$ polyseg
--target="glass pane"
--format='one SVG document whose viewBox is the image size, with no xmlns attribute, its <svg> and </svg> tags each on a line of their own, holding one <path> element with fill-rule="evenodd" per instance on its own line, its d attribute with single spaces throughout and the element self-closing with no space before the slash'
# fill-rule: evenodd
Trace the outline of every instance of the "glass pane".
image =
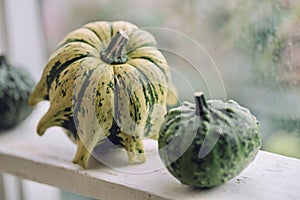
<svg viewBox="0 0 300 200">
<path fill-rule="evenodd" d="M 176 1 L 162 0 L 158 2 L 149 0 L 143 1 L 105 1 L 54 0 L 50 1 L 43 1 L 42 10 L 49 53 L 53 52 L 58 43 L 64 35 L 88 22 L 99 20 L 127 20 L 142 27 L 160 27 L 172 29 L 185 35 L 178 39 L 184 42 L 181 43 L 161 35 L 157 38 L 161 47 L 171 51 L 163 52 L 171 66 L 175 69 L 172 73 L 176 80 L 174 85 L 179 89 L 180 100 L 189 100 L 193 98 L 192 91 L 201 90 L 209 94 L 210 98 L 232 99 L 247 107 L 256 115 L 260 122 L 263 139 L 263 149 L 269 151 L 300 158 L 300 106 L 299 102 L 300 92 L 299 88 L 300 78 L 300 62 L 298 54 L 300 53 L 300 34 L 299 30 L 300 16 L 300 4 L 295 1 L 276 0 L 250 1 L 245 0 L 213 1 L 208 0 L 200 1 L 193 0 L 187 1 Z M 195 42 L 206 50 L 208 55 L 198 49 L 190 48 Z M 184 56 L 174 54 L 174 49 L 184 52 Z M 185 92 L 185 85 L 190 85 L 193 89 Z M 188 61 L 193 60 L 197 65 L 193 68 Z M 210 55 L 217 68 L 216 72 L 209 57 Z M 175 49 L 174 45 L 178 45 Z"/>
</svg>

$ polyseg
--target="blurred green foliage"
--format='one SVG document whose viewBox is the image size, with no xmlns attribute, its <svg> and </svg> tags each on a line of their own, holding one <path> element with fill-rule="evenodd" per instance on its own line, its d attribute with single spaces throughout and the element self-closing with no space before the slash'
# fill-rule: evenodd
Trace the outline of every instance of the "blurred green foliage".
<svg viewBox="0 0 300 200">
<path fill-rule="evenodd" d="M 252 73 L 256 75 L 253 77 L 255 82 L 261 84 L 270 86 L 277 85 L 280 61 L 283 59 L 281 53 L 283 46 L 284 48 L 285 38 L 281 37 L 279 29 L 281 25 L 289 15 L 290 9 L 284 3 L 282 0 L 258 0 L 254 1 L 238 0 L 234 1 L 230 0 L 230 8 L 221 6 L 219 6 L 221 11 L 211 14 L 212 24 L 212 28 L 216 30 L 221 37 L 231 42 L 233 46 L 233 49 L 241 52 L 248 63 L 250 64 Z"/>
</svg>

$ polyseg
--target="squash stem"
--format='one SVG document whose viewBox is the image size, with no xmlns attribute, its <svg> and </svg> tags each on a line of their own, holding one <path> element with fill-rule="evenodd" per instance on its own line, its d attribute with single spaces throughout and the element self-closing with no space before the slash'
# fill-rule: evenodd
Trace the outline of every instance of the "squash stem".
<svg viewBox="0 0 300 200">
<path fill-rule="evenodd" d="M 195 96 L 196 110 L 196 115 L 198 116 L 202 116 L 203 118 L 203 116 L 208 114 L 209 109 L 205 99 L 204 94 L 203 92 L 196 92 L 194 96 Z"/>
<path fill-rule="evenodd" d="M 125 53 L 124 55 L 124 48 L 127 43 L 129 39 L 128 35 L 123 31 L 121 30 L 120 29 L 112 39 L 107 48 L 102 50 L 100 53 L 101 58 L 105 63 L 112 64 L 123 64 L 127 61 L 127 57 Z"/>
<path fill-rule="evenodd" d="M 6 59 L 4 55 L 0 55 L 0 68 L 3 66 L 7 67 L 8 65 Z"/>
</svg>

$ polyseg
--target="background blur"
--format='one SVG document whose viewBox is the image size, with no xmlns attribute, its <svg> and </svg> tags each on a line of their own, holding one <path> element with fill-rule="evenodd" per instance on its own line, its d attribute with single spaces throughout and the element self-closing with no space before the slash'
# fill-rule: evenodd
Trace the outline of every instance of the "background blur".
<svg viewBox="0 0 300 200">
<path fill-rule="evenodd" d="M 284 155 L 300 158 L 300 12 L 300 3 L 296 0 L 204 0 L 200 1 L 194 0 L 179 1 L 169 0 L 154 1 L 150 0 L 129 0 L 125 1 L 117 0 L 63 0 L 29 0 L 20 2 L 16 0 L 2 0 L 1 20 L 0 37 L 0 51 L 9 55 L 11 61 L 27 67 L 37 80 L 40 78 L 44 63 L 54 50 L 59 41 L 69 32 L 89 22 L 99 20 L 127 20 L 141 27 L 156 27 L 172 29 L 149 29 L 156 37 L 161 48 L 169 51 L 163 51 L 172 69 L 173 79 L 179 93 L 180 100 L 193 100 L 193 90 L 203 90 L 209 98 L 226 100 L 233 99 L 242 105 L 249 108 L 260 122 L 263 139 L 263 149 Z"/>
</svg>

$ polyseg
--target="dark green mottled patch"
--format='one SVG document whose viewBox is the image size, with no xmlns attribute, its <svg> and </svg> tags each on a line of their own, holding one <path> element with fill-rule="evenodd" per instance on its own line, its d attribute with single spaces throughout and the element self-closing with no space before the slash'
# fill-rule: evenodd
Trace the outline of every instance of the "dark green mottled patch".
<svg viewBox="0 0 300 200">
<path fill-rule="evenodd" d="M 73 110 L 75 126 L 77 126 L 79 125 L 78 112 L 79 114 L 82 110 L 81 108 L 85 105 L 82 105 L 82 100 L 84 96 L 85 92 L 91 81 L 90 78 L 95 70 L 97 68 L 93 68 L 95 69 L 89 70 L 89 73 L 85 73 L 84 75 L 85 77 L 79 92 L 77 96 L 73 95 L 73 101 L 75 102 L 73 108 Z"/>
<path fill-rule="evenodd" d="M 52 83 L 55 79 L 58 81 L 58 77 L 61 72 L 74 62 L 81 59 L 89 56 L 89 54 L 84 54 L 69 60 L 64 63 L 62 63 L 59 61 L 58 61 L 52 66 L 50 71 L 46 78 L 46 83 L 48 91 L 49 91 L 50 88 Z M 59 83 L 56 84 L 59 85 Z"/>
</svg>

